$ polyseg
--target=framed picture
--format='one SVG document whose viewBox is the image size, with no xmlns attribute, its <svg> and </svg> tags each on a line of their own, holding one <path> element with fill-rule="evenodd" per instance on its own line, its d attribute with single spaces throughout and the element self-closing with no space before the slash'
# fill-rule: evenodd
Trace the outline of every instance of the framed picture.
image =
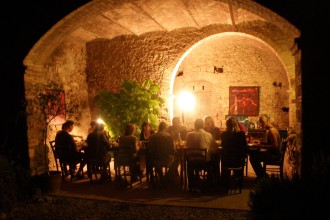
<svg viewBox="0 0 330 220">
<path fill-rule="evenodd" d="M 46 91 L 47 101 L 47 107 L 46 111 L 47 115 L 47 121 L 52 122 L 52 124 L 60 124 L 65 122 L 66 111 L 65 100 L 65 92 L 62 90 L 48 90 Z"/>
<path fill-rule="evenodd" d="M 259 114 L 259 87 L 235 87 L 231 86 L 230 88 L 229 86 L 229 115 L 240 116 L 258 116 Z"/>
</svg>

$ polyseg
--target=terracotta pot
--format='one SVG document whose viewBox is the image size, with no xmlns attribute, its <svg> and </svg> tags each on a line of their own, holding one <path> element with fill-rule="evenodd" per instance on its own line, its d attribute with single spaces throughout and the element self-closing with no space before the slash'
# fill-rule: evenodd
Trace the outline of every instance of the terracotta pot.
<svg viewBox="0 0 330 220">
<path fill-rule="evenodd" d="M 61 182 L 62 178 L 61 177 L 61 173 L 57 171 L 50 171 L 50 173 L 36 176 L 36 182 L 35 180 L 37 187 L 38 187 L 45 193 L 51 193 L 56 192 L 60 190 Z"/>
</svg>

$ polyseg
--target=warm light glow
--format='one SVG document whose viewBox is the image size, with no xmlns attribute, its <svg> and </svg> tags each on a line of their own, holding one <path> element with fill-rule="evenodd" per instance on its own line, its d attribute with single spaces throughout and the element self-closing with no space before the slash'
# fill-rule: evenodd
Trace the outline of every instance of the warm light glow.
<svg viewBox="0 0 330 220">
<path fill-rule="evenodd" d="M 105 123 L 100 117 L 98 120 L 97 118 L 97 123 L 100 124 L 105 124 Z"/>
<path fill-rule="evenodd" d="M 191 93 L 186 91 L 182 91 L 178 96 L 178 103 L 182 111 L 192 111 L 195 106 L 196 102 L 195 96 Z"/>
</svg>

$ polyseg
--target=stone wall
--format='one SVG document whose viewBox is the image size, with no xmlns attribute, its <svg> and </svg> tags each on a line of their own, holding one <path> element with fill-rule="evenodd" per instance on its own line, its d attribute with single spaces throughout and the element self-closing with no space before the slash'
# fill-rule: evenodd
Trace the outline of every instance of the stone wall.
<svg viewBox="0 0 330 220">
<path fill-rule="evenodd" d="M 101 90 L 111 90 L 116 91 L 122 81 L 129 79 L 141 82 L 145 79 L 150 79 L 161 85 L 164 98 L 168 101 L 173 94 L 175 95 L 175 90 L 192 84 L 202 80 L 204 84 L 208 82 L 211 87 L 211 115 L 217 117 L 218 127 L 228 113 L 228 95 L 229 86 L 260 86 L 260 113 L 269 114 L 276 125 L 281 128 L 287 128 L 294 120 L 290 122 L 288 112 L 283 112 L 282 107 L 290 107 L 291 100 L 294 99 L 294 92 L 290 95 L 289 91 L 294 90 L 290 85 L 288 74 L 284 65 L 276 52 L 268 44 L 275 45 L 275 36 L 264 36 L 263 33 L 269 33 L 271 27 L 265 25 L 264 30 L 259 30 L 258 37 L 268 41 L 267 43 L 251 36 L 240 33 L 236 34 L 227 26 L 214 26 L 198 30 L 191 28 L 182 29 L 171 32 L 158 32 L 150 33 L 139 36 L 122 36 L 109 40 L 95 40 L 87 44 L 87 74 L 89 101 L 91 105 L 92 117 L 97 116 L 97 107 L 92 104 L 94 98 Z M 170 86 L 176 65 L 180 65 L 178 70 L 184 72 L 184 77 L 174 79 L 174 91 L 170 91 Z M 224 73 L 216 75 L 212 72 L 215 64 L 224 67 Z M 194 44 L 198 44 L 185 58 L 180 64 L 180 59 Z M 218 32 L 225 34 L 208 39 L 202 40 Z M 252 24 L 242 24 L 240 29 L 244 30 Z M 273 82 L 281 82 L 281 87 L 274 87 Z M 277 34 L 276 40 L 280 40 L 281 34 Z M 180 84 L 182 80 L 186 82 Z"/>
<path fill-rule="evenodd" d="M 87 132 L 91 118 L 88 106 L 86 75 L 85 76 L 86 60 L 86 55 L 85 46 L 73 41 L 65 42 L 55 51 L 49 64 L 41 68 L 29 69 L 25 71 L 25 94 L 27 102 L 28 116 L 28 137 L 31 175 L 44 173 L 46 168 L 45 163 L 48 163 L 49 169 L 52 170 L 56 169 L 55 164 L 54 157 L 49 144 L 49 140 L 54 140 L 57 131 L 61 129 L 61 125 L 64 121 L 51 121 L 47 127 L 46 149 L 44 143 L 44 134 L 46 126 L 42 112 L 38 112 L 32 111 L 34 103 L 33 99 L 36 99 L 36 91 L 33 91 L 34 85 L 38 85 L 41 91 L 48 89 L 51 81 L 63 86 L 65 93 L 65 101 L 68 110 L 72 105 L 79 104 L 78 112 L 66 113 L 66 119 L 72 119 L 77 126 L 73 130 L 72 134 L 82 135 L 85 139 L 87 136 Z M 45 160 L 45 149 L 48 157 Z"/>
</svg>

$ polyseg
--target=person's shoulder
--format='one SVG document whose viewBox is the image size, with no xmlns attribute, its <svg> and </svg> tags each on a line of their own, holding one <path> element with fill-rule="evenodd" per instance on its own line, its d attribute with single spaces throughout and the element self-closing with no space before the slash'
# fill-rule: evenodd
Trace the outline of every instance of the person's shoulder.
<svg viewBox="0 0 330 220">
<path fill-rule="evenodd" d="M 279 132 L 278 129 L 274 126 L 270 126 L 269 129 L 269 131 L 278 133 Z"/>
<path fill-rule="evenodd" d="M 218 127 L 216 126 L 215 126 L 211 129 L 218 131 L 222 130 Z"/>
<path fill-rule="evenodd" d="M 211 133 L 220 134 L 221 132 L 220 128 L 215 126 L 215 128 L 214 126 L 211 130 Z"/>
<path fill-rule="evenodd" d="M 63 132 L 64 131 L 60 130 L 58 132 L 57 130 L 56 137 L 57 137 L 61 136 Z"/>
<path fill-rule="evenodd" d="M 162 131 L 160 132 L 158 132 L 154 134 L 153 133 L 154 137 L 168 137 L 172 138 L 170 134 L 168 132 Z"/>
<path fill-rule="evenodd" d="M 157 132 L 152 134 L 151 134 L 149 138 L 149 141 L 153 139 L 154 139 L 160 135 L 159 133 L 161 132 Z"/>
<path fill-rule="evenodd" d="M 188 130 L 187 127 L 183 126 L 180 126 L 180 131 L 187 131 Z"/>
<path fill-rule="evenodd" d="M 191 131 L 187 133 L 187 138 L 189 138 L 189 137 L 194 135 L 195 131 Z"/>
<path fill-rule="evenodd" d="M 241 131 L 238 132 L 238 133 L 240 137 L 245 138 L 246 138 L 246 136 L 245 132 Z"/>
<path fill-rule="evenodd" d="M 231 134 L 231 132 L 230 132 L 226 130 L 220 133 L 222 134 L 219 136 L 224 137 L 225 137 Z"/>
<path fill-rule="evenodd" d="M 204 130 L 203 129 L 203 133 L 210 138 L 211 137 L 212 138 L 213 137 L 212 134 Z"/>
</svg>

